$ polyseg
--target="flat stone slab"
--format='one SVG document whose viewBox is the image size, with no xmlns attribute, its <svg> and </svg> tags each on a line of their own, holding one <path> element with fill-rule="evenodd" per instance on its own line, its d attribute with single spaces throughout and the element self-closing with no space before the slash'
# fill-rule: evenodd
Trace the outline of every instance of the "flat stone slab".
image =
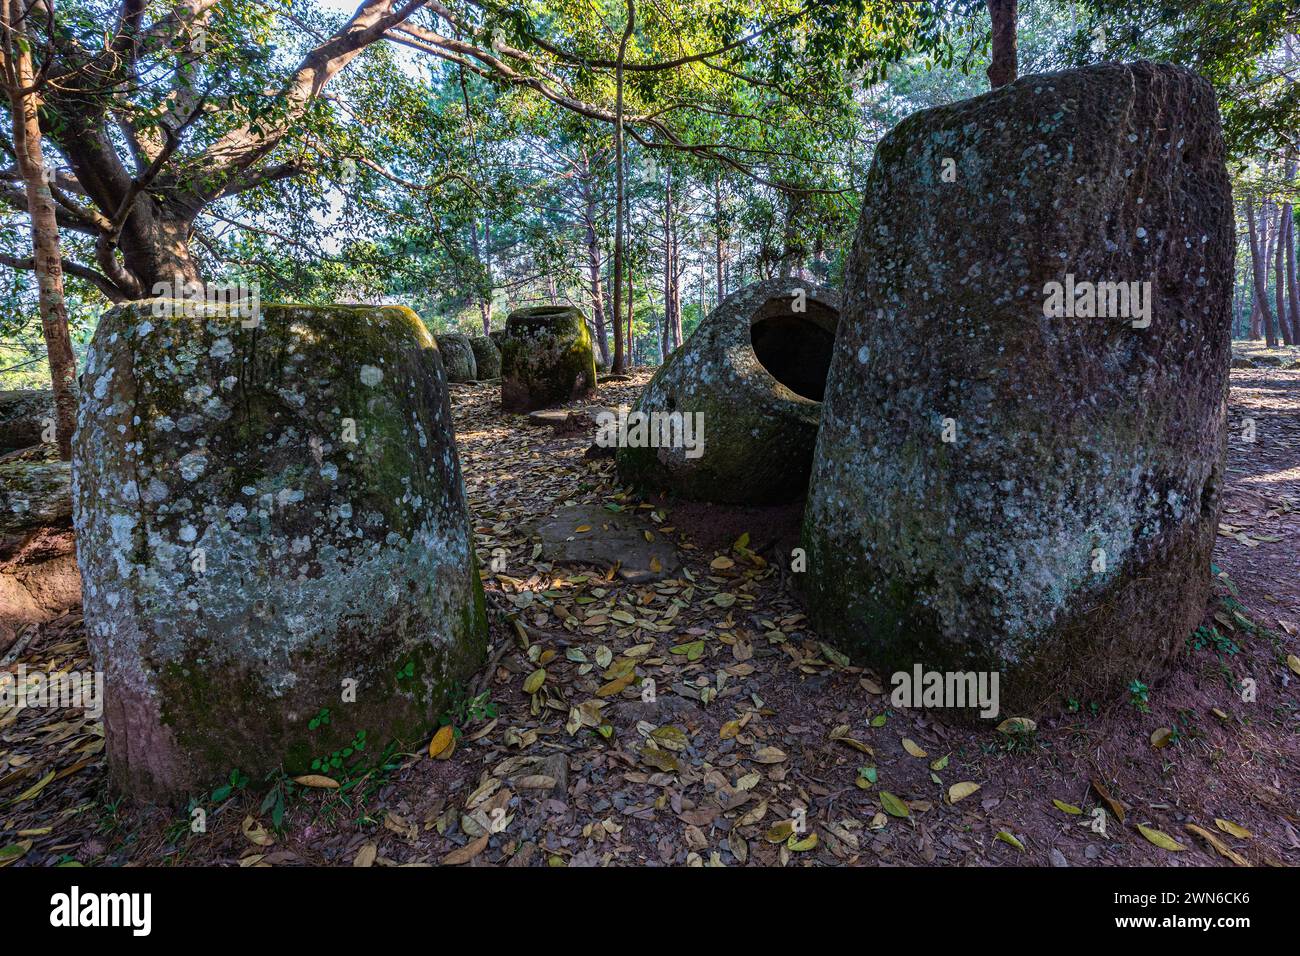
<svg viewBox="0 0 1300 956">
<path fill-rule="evenodd" d="M 616 415 L 618 410 L 603 406 L 592 405 L 582 409 L 547 409 L 534 411 L 527 414 L 526 420 L 529 425 L 539 427 L 548 426 L 556 430 L 578 433 L 595 427 L 598 423 L 601 412 L 609 412 Z"/>
<path fill-rule="evenodd" d="M 599 505 L 578 505 L 562 508 L 538 522 L 534 530 L 541 540 L 543 557 L 557 564 L 576 564 L 609 567 L 619 564 L 619 576 L 631 583 L 643 583 L 674 576 L 682 566 L 680 556 L 673 545 L 649 524 L 629 512 L 614 513 Z M 645 531 L 650 531 L 653 541 L 646 541 Z"/>
</svg>

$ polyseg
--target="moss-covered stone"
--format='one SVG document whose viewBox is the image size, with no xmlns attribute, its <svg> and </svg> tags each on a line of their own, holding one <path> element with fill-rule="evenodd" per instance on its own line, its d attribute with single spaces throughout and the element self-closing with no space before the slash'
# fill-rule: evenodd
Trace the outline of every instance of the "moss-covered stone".
<svg viewBox="0 0 1300 956">
<path fill-rule="evenodd" d="M 739 504 L 785 503 L 805 495 L 821 410 L 821 397 L 839 313 L 839 295 L 797 279 L 776 279 L 753 284 L 732 294 L 700 324 L 688 341 L 668 358 L 643 390 L 634 411 L 646 414 L 695 414 L 704 431 L 700 452 L 678 445 L 621 444 L 616 454 L 622 480 L 650 492 L 667 491 L 690 499 Z"/>
<path fill-rule="evenodd" d="M 436 336 L 436 341 L 448 382 L 463 383 L 475 381 L 478 377 L 476 354 L 469 336 L 457 333 L 445 333 Z"/>
<path fill-rule="evenodd" d="M 982 97 L 912 115 L 881 142 L 868 178 L 857 240 L 847 268 L 844 317 L 835 346 L 803 529 L 808 571 L 800 577 L 813 622 L 823 636 L 879 670 L 1000 671 L 1002 712 L 1031 711 L 1066 697 L 1100 699 L 1135 678 L 1150 679 L 1179 649 L 1204 612 L 1222 479 L 1234 235 L 1231 196 L 1214 94 L 1208 83 L 1181 69 L 1138 63 L 1031 76 Z M 1151 316 L 1067 317 L 1049 314 L 1051 283 L 1065 283 L 1068 273 L 1078 282 L 1150 282 Z"/>
<path fill-rule="evenodd" d="M 501 349 L 503 408 L 512 411 L 530 411 L 582 397 L 594 390 L 597 381 L 592 339 L 582 312 L 578 308 L 562 306 L 542 306 L 517 310 L 508 317 Z"/>
<path fill-rule="evenodd" d="M 55 415 L 53 392 L 49 390 L 9 390 L 0 392 L 0 454 L 42 443 L 47 423 L 53 422 Z"/>
<path fill-rule="evenodd" d="M 478 380 L 483 381 L 498 378 L 501 374 L 501 360 L 500 351 L 492 339 L 485 335 L 470 337 L 470 342 L 475 358 Z"/>
<path fill-rule="evenodd" d="M 0 461 L 0 560 L 7 557 L 30 532 L 40 528 L 69 526 L 71 515 L 71 469 L 69 463 L 58 460 L 53 446 L 49 446 L 51 454 L 26 455 Z M 45 450 L 39 447 L 32 450 L 37 452 Z"/>
<path fill-rule="evenodd" d="M 144 798 L 181 798 L 238 768 L 254 777 L 277 768 L 299 774 L 365 732 L 366 749 L 349 753 L 348 763 L 364 763 L 392 743 L 412 747 L 435 723 L 451 683 L 472 673 L 485 651 L 486 621 L 444 378 L 433 338 L 408 308 L 265 306 L 255 327 L 219 309 L 201 316 L 176 315 L 184 304 L 152 299 L 115 309 L 103 316 L 87 356 L 73 461 L 73 499 L 91 653 L 106 676 L 106 736 L 111 775 L 116 785 Z"/>
<path fill-rule="evenodd" d="M 80 602 L 80 580 L 76 566 L 71 527 L 71 473 L 69 463 L 58 460 L 56 445 L 43 444 L 6 455 L 0 462 L 0 653 L 4 652 L 24 626 L 45 621 Z"/>
</svg>

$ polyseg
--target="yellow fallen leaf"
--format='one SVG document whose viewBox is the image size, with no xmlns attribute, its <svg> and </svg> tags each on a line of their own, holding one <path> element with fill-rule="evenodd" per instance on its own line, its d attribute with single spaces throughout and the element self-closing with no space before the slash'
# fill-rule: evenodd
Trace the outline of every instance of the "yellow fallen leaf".
<svg viewBox="0 0 1300 956">
<path fill-rule="evenodd" d="M 788 849 L 794 852 L 803 852 L 811 850 L 817 847 L 819 839 L 816 833 L 811 833 L 806 837 L 802 839 L 796 839 L 797 835 L 792 833 L 787 840 L 786 845 Z"/>
<path fill-rule="evenodd" d="M 768 800 L 761 800 L 758 804 L 739 818 L 736 822 L 735 827 L 738 828 L 752 825 L 762 820 L 768 809 Z"/>
<path fill-rule="evenodd" d="M 903 818 L 910 816 L 910 811 L 907 802 L 887 791 L 880 791 L 880 799 L 883 809 L 892 816 Z"/>
<path fill-rule="evenodd" d="M 721 728 L 719 733 L 720 739 L 729 739 L 738 735 L 741 729 L 740 724 L 738 720 L 732 720 L 725 723 Z"/>
<path fill-rule="evenodd" d="M 630 672 L 600 687 L 596 692 L 598 697 L 609 697 L 614 696 L 620 693 L 625 689 L 634 681 L 636 676 L 634 672 Z"/>
<path fill-rule="evenodd" d="M 1007 831 L 1003 830 L 996 834 L 995 839 L 1005 843 L 1023 852 L 1025 848 L 1020 840 Z"/>
<path fill-rule="evenodd" d="M 428 748 L 429 756 L 433 758 L 437 758 L 447 752 L 454 742 L 454 729 L 450 724 L 440 728 L 434 735 Z"/>
<path fill-rule="evenodd" d="M 353 861 L 353 867 L 372 867 L 378 855 L 378 849 L 376 843 L 372 842 L 367 842 L 358 851 Z"/>
<path fill-rule="evenodd" d="M 1138 824 L 1137 829 L 1148 841 L 1157 846 L 1172 852 L 1183 851 L 1187 848 L 1178 843 L 1171 837 L 1157 829 Z"/>
<path fill-rule="evenodd" d="M 1125 812 L 1123 806 L 1112 796 L 1107 788 L 1096 778 L 1091 778 L 1091 784 L 1093 788 L 1106 803 L 1117 820 L 1121 823 L 1125 822 Z"/>
<path fill-rule="evenodd" d="M 764 764 L 769 764 L 780 763 L 787 759 L 787 755 L 779 748 L 772 746 L 762 748 L 755 753 L 752 759 L 756 762 Z"/>
<path fill-rule="evenodd" d="M 1253 835 L 1249 830 L 1231 821 L 1224 819 L 1216 818 L 1215 823 L 1217 828 L 1224 832 L 1241 839 L 1250 839 Z"/>
<path fill-rule="evenodd" d="M 1152 746 L 1157 749 L 1161 749 L 1167 746 L 1171 742 L 1172 736 L 1172 730 L 1167 727 L 1160 727 L 1153 731 L 1150 737 L 1150 741 Z"/>
<path fill-rule="evenodd" d="M 785 842 L 793 835 L 794 829 L 793 821 L 787 819 L 779 822 L 774 825 L 765 833 L 764 838 L 768 843 L 779 844 Z"/>
<path fill-rule="evenodd" d="M 902 738 L 902 747 L 912 756 L 919 759 L 927 757 L 929 755 L 910 738 Z"/>
<path fill-rule="evenodd" d="M 578 526 L 574 529 L 575 533 L 585 533 L 591 531 L 591 526 L 586 524 Z"/>
<path fill-rule="evenodd" d="M 0 847 L 0 866 L 4 866 L 20 858 L 32 847 L 33 842 L 30 838 L 13 843 Z"/>
<path fill-rule="evenodd" d="M 838 738 L 839 742 L 861 753 L 874 757 L 876 752 L 866 743 L 851 737 Z"/>
<path fill-rule="evenodd" d="M 1012 717 L 1003 721 L 998 725 L 997 730 L 1002 733 L 1010 735 L 1017 735 L 1030 734 L 1036 732 L 1036 723 L 1032 719 L 1021 717 Z"/>
<path fill-rule="evenodd" d="M 641 750 L 640 755 L 643 762 L 650 766 L 667 773 L 676 773 L 679 769 L 679 764 L 675 756 L 667 750 L 652 746 L 647 746 Z"/>
<path fill-rule="evenodd" d="M 1288 666 L 1293 673 L 1300 675 L 1300 657 L 1294 654 L 1289 654 L 1287 659 Z"/>
<path fill-rule="evenodd" d="M 539 789 L 546 790 L 553 789 L 557 783 L 556 777 L 540 774 L 520 776 L 512 781 L 515 788 L 519 790 L 530 789 Z"/>
<path fill-rule="evenodd" d="M 52 771 L 44 777 L 30 788 L 12 800 L 11 803 L 19 803 L 33 798 L 39 794 L 56 776 L 56 772 Z"/>
<path fill-rule="evenodd" d="M 485 833 L 477 839 L 453 851 L 443 858 L 442 865 L 459 865 L 469 862 L 482 852 L 486 847 L 490 837 L 490 833 Z"/>
<path fill-rule="evenodd" d="M 310 788 L 331 789 L 337 789 L 340 785 L 337 781 L 327 776 L 316 774 L 308 774 L 301 776 L 292 778 L 294 782 L 302 786 Z"/>
<path fill-rule="evenodd" d="M 1189 823 L 1184 825 L 1188 831 L 1203 838 L 1208 843 L 1222 856 L 1239 866 L 1248 867 L 1252 865 L 1246 859 L 1223 843 L 1219 838 L 1209 831 L 1194 824 Z"/>
<path fill-rule="evenodd" d="M 980 784 L 969 781 L 965 781 L 951 785 L 948 792 L 949 803 L 954 804 L 964 798 L 976 792 L 980 789 Z"/>
<path fill-rule="evenodd" d="M 1072 804 L 1066 803 L 1060 800 L 1053 798 L 1052 802 L 1056 808 L 1068 814 L 1075 815 L 1081 815 L 1083 811 L 1080 807 Z"/>
<path fill-rule="evenodd" d="M 735 563 L 732 559 L 726 556 L 719 556 L 710 561 L 710 567 L 716 570 L 724 570 L 734 567 Z"/>
<path fill-rule="evenodd" d="M 547 675 L 545 668 L 538 668 L 529 675 L 525 680 L 523 687 L 524 692 L 528 694 L 533 694 L 537 692 L 545 682 Z"/>
<path fill-rule="evenodd" d="M 246 838 L 255 845 L 263 847 L 273 845 L 275 841 L 274 837 L 259 823 L 249 814 L 241 823 L 241 831 Z"/>
</svg>

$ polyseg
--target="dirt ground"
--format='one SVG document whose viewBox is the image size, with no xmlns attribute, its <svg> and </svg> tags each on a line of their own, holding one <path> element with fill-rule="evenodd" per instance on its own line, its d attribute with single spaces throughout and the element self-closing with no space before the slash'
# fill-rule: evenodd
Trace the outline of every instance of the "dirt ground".
<svg viewBox="0 0 1300 956">
<path fill-rule="evenodd" d="M 1300 370 L 1250 368 L 1233 370 L 1228 485 L 1216 556 L 1216 596 L 1175 672 L 1118 700 L 1062 702 L 1063 712 L 1022 733 L 947 728 L 923 711 L 892 707 L 882 678 L 849 666 L 811 632 L 785 582 L 783 560 L 799 509 L 720 509 L 623 497 L 609 459 L 586 459 L 591 433 L 567 434 L 500 414 L 489 385 L 453 388 L 458 435 L 479 550 L 493 612 L 492 665 L 456 706 L 454 741 L 434 759 L 422 750 L 338 791 L 236 779 L 230 793 L 200 794 L 205 832 L 193 832 L 189 809 L 136 808 L 107 790 L 101 723 L 75 710 L 0 708 L 0 864 L 461 865 L 1300 865 L 1300 672 L 1300 636 Z M 630 585 L 612 573 L 547 565 L 529 534 L 528 523 L 567 501 L 636 510 L 650 533 L 676 542 L 685 562 L 680 578 Z M 74 611 L 43 627 L 7 669 L 88 670 L 80 616 Z M 601 386 L 600 404 L 631 403 L 648 371 Z"/>
</svg>

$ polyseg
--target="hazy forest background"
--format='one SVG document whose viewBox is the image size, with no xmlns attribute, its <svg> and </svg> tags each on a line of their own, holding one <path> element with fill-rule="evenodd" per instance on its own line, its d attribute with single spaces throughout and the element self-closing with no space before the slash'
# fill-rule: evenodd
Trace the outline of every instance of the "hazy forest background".
<svg viewBox="0 0 1300 956">
<path fill-rule="evenodd" d="M 403 5 L 339 0 L 190 3 L 203 9 L 202 29 L 140 45 L 95 81 L 94 52 L 118 17 L 167 24 L 166 3 L 59 2 L 54 29 L 35 16 L 30 31 L 38 82 L 47 82 L 44 157 L 56 201 L 71 339 L 78 357 L 110 302 L 149 293 L 159 277 L 133 270 L 128 242 L 136 228 L 88 199 L 67 172 L 100 164 L 99 176 L 131 179 L 125 160 L 145 149 L 132 190 L 156 195 L 159 223 L 169 227 L 167 203 L 189 204 L 172 218 L 187 235 L 183 273 L 209 282 L 259 282 L 263 300 L 401 302 L 415 308 L 434 333 L 499 328 L 510 309 L 543 301 L 567 301 L 584 308 L 605 363 L 658 364 L 726 294 L 760 278 L 794 275 L 837 286 L 858 214 L 860 189 L 877 142 L 907 114 L 987 91 L 991 20 L 984 0 L 915 3 L 778 0 L 569 0 L 430 3 L 340 56 L 328 43 L 351 17 L 407 14 Z M 1297 9 L 1286 0 L 1217 3 L 1021 0 L 1018 29 L 1020 75 L 1109 60 L 1156 59 L 1188 65 L 1213 80 L 1223 110 L 1239 219 L 1233 336 L 1289 345 L 1300 339 L 1295 267 L 1300 47 Z M 0 134 L 8 161 L 0 179 L 0 388 L 49 387 L 28 213 L 11 131 Z M 166 187 L 210 175 L 197 200 Z"/>
</svg>

